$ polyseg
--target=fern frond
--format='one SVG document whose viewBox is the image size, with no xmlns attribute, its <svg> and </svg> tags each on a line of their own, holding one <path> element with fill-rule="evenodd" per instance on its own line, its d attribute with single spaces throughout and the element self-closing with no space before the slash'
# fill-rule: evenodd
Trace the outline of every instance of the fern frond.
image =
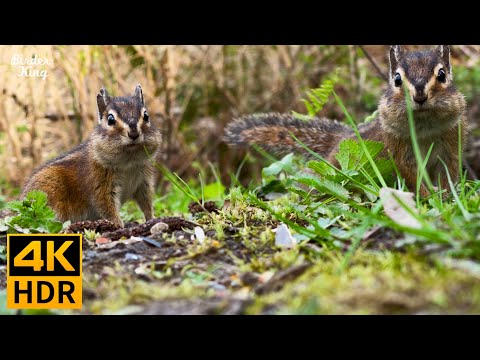
<svg viewBox="0 0 480 360">
<path fill-rule="evenodd" d="M 328 76 L 328 78 L 323 81 L 319 88 L 308 90 L 306 93 L 308 99 L 302 99 L 302 100 L 306 107 L 309 116 L 314 116 L 321 111 L 323 107 L 327 102 L 334 89 L 334 87 L 338 80 L 338 75 L 339 69 L 335 73 Z"/>
</svg>

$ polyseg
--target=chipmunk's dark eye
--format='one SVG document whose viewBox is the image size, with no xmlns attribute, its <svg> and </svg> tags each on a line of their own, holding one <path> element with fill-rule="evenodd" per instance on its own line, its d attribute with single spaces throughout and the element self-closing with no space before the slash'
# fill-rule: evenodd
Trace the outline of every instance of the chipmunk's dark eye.
<svg viewBox="0 0 480 360">
<path fill-rule="evenodd" d="M 149 120 L 149 116 L 147 112 L 145 110 L 143 117 L 145 122 L 148 122 Z"/>
<path fill-rule="evenodd" d="M 396 73 L 394 77 L 394 82 L 396 87 L 398 87 L 402 85 L 402 79 L 400 74 L 398 73 Z"/>
<path fill-rule="evenodd" d="M 113 114 L 109 114 L 107 118 L 107 121 L 109 126 L 113 126 L 116 122 L 115 118 Z"/>
<path fill-rule="evenodd" d="M 440 82 L 444 83 L 446 80 L 446 74 L 444 70 L 442 69 L 441 68 L 438 72 L 437 78 L 439 82 Z"/>
</svg>

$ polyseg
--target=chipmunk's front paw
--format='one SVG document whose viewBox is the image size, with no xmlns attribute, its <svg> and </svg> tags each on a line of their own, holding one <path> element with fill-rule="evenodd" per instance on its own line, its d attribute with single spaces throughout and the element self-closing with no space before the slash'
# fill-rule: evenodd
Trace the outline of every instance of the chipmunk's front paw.
<svg viewBox="0 0 480 360">
<path fill-rule="evenodd" d="M 426 198 L 437 193 L 439 191 L 439 187 L 437 186 L 433 186 L 432 188 L 432 192 L 425 186 L 422 184 L 420 188 L 420 194 L 422 198 Z M 450 193 L 447 188 L 442 188 L 442 193 L 441 193 L 443 201 L 444 200 L 445 200 L 449 197 Z"/>
</svg>

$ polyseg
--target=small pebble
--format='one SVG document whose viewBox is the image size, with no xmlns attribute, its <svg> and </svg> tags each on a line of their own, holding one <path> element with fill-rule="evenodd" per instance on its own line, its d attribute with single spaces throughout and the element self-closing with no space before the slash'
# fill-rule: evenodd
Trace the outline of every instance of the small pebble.
<svg viewBox="0 0 480 360">
<path fill-rule="evenodd" d="M 293 238 L 288 227 L 284 224 L 282 224 L 278 226 L 278 227 L 275 231 L 275 245 L 281 247 L 287 248 L 291 248 L 297 245 L 297 242 L 295 238 Z"/>
<path fill-rule="evenodd" d="M 151 227 L 150 231 L 152 235 L 158 234 L 166 231 L 169 229 L 169 225 L 163 222 L 158 222 L 160 223 L 157 223 Z"/>
<path fill-rule="evenodd" d="M 203 243 L 205 239 L 205 234 L 202 228 L 198 226 L 197 225 L 194 229 L 196 239 L 197 239 L 199 243 Z"/>
<path fill-rule="evenodd" d="M 108 238 L 102 237 L 100 237 L 96 239 L 95 243 L 98 245 L 109 243 L 112 241 Z"/>
<path fill-rule="evenodd" d="M 223 291 L 227 289 L 226 288 L 225 286 L 213 281 L 212 281 L 210 282 L 209 283 L 210 287 L 214 289 L 215 290 L 219 291 Z"/>
<path fill-rule="evenodd" d="M 258 281 L 263 284 L 264 284 L 270 280 L 273 277 L 274 273 L 274 272 L 269 270 L 263 273 L 258 277 Z"/>
<path fill-rule="evenodd" d="M 138 255 L 133 253 L 126 253 L 125 256 L 125 260 L 130 261 L 134 261 L 139 260 L 142 258 Z"/>
</svg>

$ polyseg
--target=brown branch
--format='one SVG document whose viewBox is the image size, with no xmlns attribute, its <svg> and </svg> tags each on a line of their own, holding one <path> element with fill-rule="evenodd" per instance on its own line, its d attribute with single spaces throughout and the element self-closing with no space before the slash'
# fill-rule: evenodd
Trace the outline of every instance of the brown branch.
<svg viewBox="0 0 480 360">
<path fill-rule="evenodd" d="M 2 92 L 3 94 L 8 96 L 12 98 L 17 105 L 24 111 L 26 116 L 30 115 L 29 114 L 29 108 L 28 104 L 23 103 L 17 96 L 16 94 L 12 93 L 8 93 L 6 89 L 4 88 Z"/>
<path fill-rule="evenodd" d="M 358 45 L 358 46 L 362 51 L 366 57 L 370 62 L 373 66 L 381 78 L 388 82 L 388 76 L 384 74 L 382 70 L 380 68 L 375 61 L 364 48 L 362 45 Z"/>
</svg>

